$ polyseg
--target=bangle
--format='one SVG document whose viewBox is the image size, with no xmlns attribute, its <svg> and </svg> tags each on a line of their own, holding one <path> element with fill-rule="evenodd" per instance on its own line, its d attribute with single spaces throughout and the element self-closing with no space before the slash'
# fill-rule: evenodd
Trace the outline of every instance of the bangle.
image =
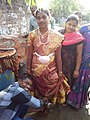
<svg viewBox="0 0 90 120">
<path fill-rule="evenodd" d="M 58 75 L 60 77 L 62 77 L 63 73 L 61 70 Z"/>
</svg>

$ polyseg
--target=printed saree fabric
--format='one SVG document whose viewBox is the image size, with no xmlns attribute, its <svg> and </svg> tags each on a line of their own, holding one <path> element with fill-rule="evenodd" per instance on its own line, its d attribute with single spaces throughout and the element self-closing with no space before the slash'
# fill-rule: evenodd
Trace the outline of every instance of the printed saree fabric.
<svg viewBox="0 0 90 120">
<path fill-rule="evenodd" d="M 88 88 L 90 87 L 90 28 L 89 30 L 88 25 L 81 27 L 80 31 L 83 35 L 85 37 L 85 41 L 83 51 L 83 57 L 81 66 L 80 70 L 80 74 L 79 76 L 75 81 L 72 89 L 70 93 L 68 98 L 67 103 L 74 107 L 78 109 L 82 107 L 84 106 L 82 105 L 86 105 L 87 101 Z"/>
<path fill-rule="evenodd" d="M 29 35 L 29 37 L 28 44 L 33 45 L 34 49 L 34 52 L 32 62 L 32 72 L 34 80 L 33 79 L 35 90 L 39 93 L 35 93 L 39 96 L 37 97 L 41 96 L 39 97 L 44 97 L 50 100 L 51 102 L 56 103 L 56 102 L 63 103 L 65 102 L 65 95 L 68 89 L 69 89 L 69 85 L 68 85 L 66 80 L 64 79 L 67 79 L 63 76 L 61 81 L 59 78 L 57 72 L 56 64 L 55 59 L 55 50 L 61 45 L 62 39 L 62 35 L 58 33 L 56 33 L 51 30 L 48 31 L 48 42 L 45 44 L 42 43 L 39 38 L 38 31 L 39 30 L 36 30 L 32 32 Z"/>
<path fill-rule="evenodd" d="M 16 50 L 13 48 L 8 49 L 10 48 L 0 48 L 0 74 L 4 73 L 6 70 L 11 70 L 16 73 L 17 76 L 18 72 L 17 74 L 18 71 L 18 59 L 16 55 Z"/>
</svg>

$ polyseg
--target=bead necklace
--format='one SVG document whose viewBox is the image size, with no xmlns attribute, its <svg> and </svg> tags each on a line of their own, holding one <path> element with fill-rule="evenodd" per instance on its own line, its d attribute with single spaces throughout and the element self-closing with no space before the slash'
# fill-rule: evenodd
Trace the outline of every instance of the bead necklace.
<svg viewBox="0 0 90 120">
<path fill-rule="evenodd" d="M 39 38 L 39 42 L 42 44 L 46 45 L 49 41 L 49 31 L 48 31 L 44 34 L 43 35 L 39 32 L 41 31 L 38 31 Z M 41 40 L 45 40 L 46 39 L 48 40 L 46 42 L 42 42 Z M 46 37 L 46 35 L 47 35 L 47 36 Z"/>
<path fill-rule="evenodd" d="M 41 33 L 38 29 L 38 32 L 42 39 L 45 38 L 46 34 L 47 36 L 48 31 L 43 34 L 41 34 Z"/>
</svg>

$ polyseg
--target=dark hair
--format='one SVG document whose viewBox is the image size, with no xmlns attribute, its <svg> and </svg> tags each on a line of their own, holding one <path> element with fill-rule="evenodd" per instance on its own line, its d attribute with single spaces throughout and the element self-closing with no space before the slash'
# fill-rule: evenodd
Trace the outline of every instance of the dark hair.
<svg viewBox="0 0 90 120">
<path fill-rule="evenodd" d="M 51 17 L 50 16 L 50 11 L 46 9 L 40 8 L 38 8 L 36 12 L 36 18 L 39 12 L 43 12 L 47 14 L 47 16 Z"/>
<path fill-rule="evenodd" d="M 30 10 L 34 7 L 36 7 L 37 10 L 37 6 L 35 4 L 34 6 L 30 6 Z"/>
<path fill-rule="evenodd" d="M 81 16 L 81 12 L 79 11 L 77 11 L 73 14 L 77 15 L 80 14 Z"/>
<path fill-rule="evenodd" d="M 72 15 L 68 16 L 68 17 L 66 21 L 66 23 L 69 21 L 73 20 L 77 21 L 76 22 L 78 26 L 79 19 L 77 15 Z"/>
<path fill-rule="evenodd" d="M 78 11 L 74 14 L 76 15 L 80 18 L 82 18 L 82 13 L 79 11 Z"/>
</svg>

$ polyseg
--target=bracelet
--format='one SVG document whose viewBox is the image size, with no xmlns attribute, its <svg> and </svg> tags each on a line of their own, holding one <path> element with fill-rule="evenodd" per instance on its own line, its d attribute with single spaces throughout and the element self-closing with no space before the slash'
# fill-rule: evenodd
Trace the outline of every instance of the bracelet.
<svg viewBox="0 0 90 120">
<path fill-rule="evenodd" d="M 62 77 L 63 73 L 61 70 L 58 75 L 60 77 Z"/>
</svg>

